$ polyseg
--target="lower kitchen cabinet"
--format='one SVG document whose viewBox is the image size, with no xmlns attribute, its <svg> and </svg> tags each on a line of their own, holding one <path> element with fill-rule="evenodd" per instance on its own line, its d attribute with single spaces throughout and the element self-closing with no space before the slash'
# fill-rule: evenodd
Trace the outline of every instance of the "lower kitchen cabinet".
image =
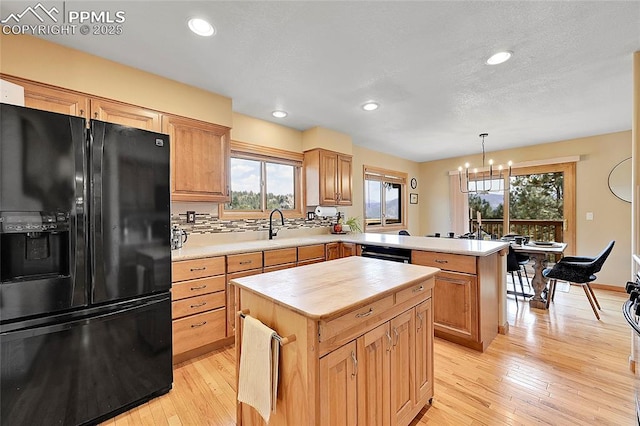
<svg viewBox="0 0 640 426">
<path fill-rule="evenodd" d="M 434 288 L 434 299 L 438 300 L 434 310 L 434 315 L 437 326 L 442 331 L 460 338 L 474 341 L 478 340 L 478 324 L 477 277 L 473 275 L 443 271 L 436 278 L 436 284 Z"/>
<path fill-rule="evenodd" d="M 334 243 L 329 243 L 325 244 L 325 258 L 327 261 L 337 259 L 341 257 L 340 254 L 340 243 L 338 242 L 332 242 Z"/>
<path fill-rule="evenodd" d="M 434 380 L 434 365 L 432 356 L 433 352 L 433 343 L 434 315 L 432 307 L 432 299 L 428 299 L 415 307 L 416 315 L 416 324 L 415 345 L 416 349 L 415 356 L 415 376 L 416 383 L 415 390 L 416 394 L 415 397 L 417 401 L 423 401 L 433 398 Z"/>
<path fill-rule="evenodd" d="M 173 350 L 174 356 L 205 346 L 225 338 L 225 308 L 224 307 L 179 319 L 173 321 Z"/>
<path fill-rule="evenodd" d="M 354 243 L 341 242 L 340 245 L 340 257 L 345 257 L 358 255 L 356 253 L 356 244 Z"/>
<path fill-rule="evenodd" d="M 350 342 L 331 352 L 320 359 L 320 424 L 325 425 L 407 425 L 433 396 L 433 351 L 431 298 L 408 310 Z"/>
<path fill-rule="evenodd" d="M 389 323 L 387 322 L 357 339 L 357 359 L 360 371 L 357 377 L 357 388 L 362 391 L 357 405 L 358 423 L 366 425 L 388 425 L 391 419 L 390 414 L 391 405 L 390 400 L 390 359 L 392 343 Z"/>
<path fill-rule="evenodd" d="M 227 337 L 231 337 L 235 335 L 235 331 L 236 319 L 239 303 L 240 294 L 238 289 L 228 282 L 234 279 L 263 273 L 263 252 L 260 251 L 226 256 L 227 266 L 227 274 L 226 278 L 227 286 L 226 317 L 227 315 L 226 330 Z"/>
<path fill-rule="evenodd" d="M 225 283 L 225 266 L 224 257 L 215 257 L 173 262 L 172 304 L 173 356 L 176 363 L 188 358 L 187 353 L 217 342 L 226 337 L 226 323 L 225 306 L 226 302 Z"/>
<path fill-rule="evenodd" d="M 475 256 L 412 250 L 412 263 L 427 266 L 438 267 L 442 271 L 436 276 L 433 294 L 434 328 L 436 336 L 483 352 L 497 334 L 498 328 L 498 253 L 480 257 Z"/>
<path fill-rule="evenodd" d="M 325 261 L 326 257 L 325 248 L 325 244 L 316 244 L 314 245 L 302 246 L 297 248 L 297 265 L 301 266 Z"/>
<path fill-rule="evenodd" d="M 320 359 L 320 369 L 319 373 L 320 387 L 320 403 L 321 419 L 320 424 L 324 426 L 337 425 L 357 425 L 357 372 L 356 343 L 355 340 Z"/>
</svg>

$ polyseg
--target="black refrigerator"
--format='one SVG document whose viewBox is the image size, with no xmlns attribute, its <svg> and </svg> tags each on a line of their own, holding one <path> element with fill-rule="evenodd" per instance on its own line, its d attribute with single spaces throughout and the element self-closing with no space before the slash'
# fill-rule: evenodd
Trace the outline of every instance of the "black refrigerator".
<svg viewBox="0 0 640 426">
<path fill-rule="evenodd" d="M 0 104 L 0 425 L 66 425 L 95 424 L 169 391 L 172 386 L 171 285 L 169 159 L 169 136 L 94 120 L 88 123 L 82 118 L 10 105 Z"/>
</svg>

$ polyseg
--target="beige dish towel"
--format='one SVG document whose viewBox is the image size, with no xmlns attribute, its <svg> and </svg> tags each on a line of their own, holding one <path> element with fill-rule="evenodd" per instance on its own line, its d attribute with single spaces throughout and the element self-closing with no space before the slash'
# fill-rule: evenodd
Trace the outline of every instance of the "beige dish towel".
<svg viewBox="0 0 640 426">
<path fill-rule="evenodd" d="M 255 408 L 268 424 L 271 411 L 275 411 L 277 395 L 279 351 L 279 342 L 274 338 L 276 332 L 251 316 L 246 315 L 243 322 L 242 337 L 242 342 L 239 371 L 238 400 Z"/>
</svg>

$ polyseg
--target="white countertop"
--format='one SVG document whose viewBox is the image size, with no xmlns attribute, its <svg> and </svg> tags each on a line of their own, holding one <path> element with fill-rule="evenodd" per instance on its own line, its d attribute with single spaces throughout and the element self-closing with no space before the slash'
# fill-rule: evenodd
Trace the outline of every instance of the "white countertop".
<svg viewBox="0 0 640 426">
<path fill-rule="evenodd" d="M 187 246 L 181 249 L 172 251 L 172 260 L 183 260 L 269 250 L 342 241 L 351 243 L 393 247 L 417 250 L 441 252 L 477 256 L 487 256 L 508 247 L 508 243 L 500 241 L 489 241 L 449 238 L 403 236 L 392 234 L 360 233 L 362 234 L 346 234 L 342 235 L 334 234 L 316 235 L 305 237 L 287 238 L 268 240 L 245 241 L 236 243 L 218 244 L 193 247 Z"/>
</svg>

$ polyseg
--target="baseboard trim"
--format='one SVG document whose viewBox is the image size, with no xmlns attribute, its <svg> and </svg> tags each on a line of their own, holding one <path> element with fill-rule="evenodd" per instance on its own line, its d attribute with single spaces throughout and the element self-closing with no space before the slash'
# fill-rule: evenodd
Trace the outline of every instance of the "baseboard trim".
<svg viewBox="0 0 640 426">
<path fill-rule="evenodd" d="M 173 355 L 173 360 L 174 370 L 177 366 L 177 365 L 189 360 L 203 355 L 218 349 L 224 346 L 233 345 L 235 341 L 235 336 L 228 337 L 183 353 Z"/>
<path fill-rule="evenodd" d="M 620 286 L 607 284 L 590 283 L 591 288 L 617 292 L 625 292 L 625 288 Z"/>
</svg>

